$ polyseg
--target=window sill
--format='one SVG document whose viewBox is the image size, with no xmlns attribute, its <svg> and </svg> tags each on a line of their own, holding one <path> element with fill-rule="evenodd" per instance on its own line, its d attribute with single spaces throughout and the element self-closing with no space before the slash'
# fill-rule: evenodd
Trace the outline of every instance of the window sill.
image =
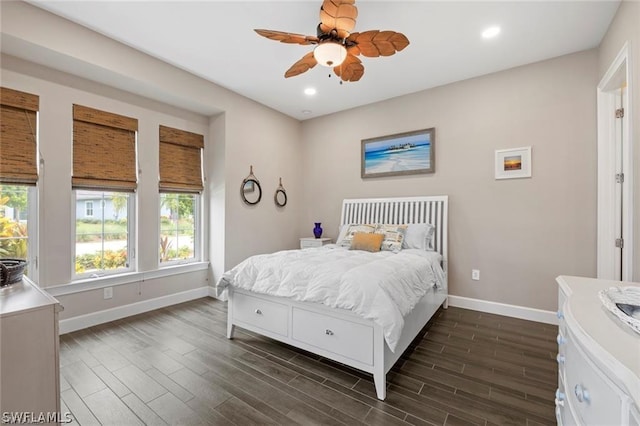
<svg viewBox="0 0 640 426">
<path fill-rule="evenodd" d="M 151 271 L 127 273 L 79 280 L 72 283 L 49 287 L 44 288 L 49 294 L 55 297 L 99 289 L 103 288 L 147 281 L 153 279 L 160 278 L 208 269 L 210 262 L 195 262 L 191 263 L 164 267 L 160 269 Z"/>
</svg>

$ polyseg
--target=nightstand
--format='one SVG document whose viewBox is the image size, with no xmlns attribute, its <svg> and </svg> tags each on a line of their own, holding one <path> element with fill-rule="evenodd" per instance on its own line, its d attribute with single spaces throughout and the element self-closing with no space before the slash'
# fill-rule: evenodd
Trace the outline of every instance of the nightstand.
<svg viewBox="0 0 640 426">
<path fill-rule="evenodd" d="M 302 249 L 316 247 L 320 247 L 332 243 L 332 239 L 330 238 L 322 238 L 307 237 L 303 238 L 300 238 L 300 248 Z"/>
</svg>

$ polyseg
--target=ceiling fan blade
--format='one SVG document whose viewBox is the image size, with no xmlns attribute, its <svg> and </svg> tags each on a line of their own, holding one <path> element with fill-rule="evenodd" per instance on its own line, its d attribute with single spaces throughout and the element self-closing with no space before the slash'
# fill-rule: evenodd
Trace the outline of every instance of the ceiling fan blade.
<svg viewBox="0 0 640 426">
<path fill-rule="evenodd" d="M 305 72 L 314 67 L 317 63 L 312 51 L 307 54 L 302 58 L 295 63 L 287 70 L 285 74 L 285 78 L 296 76 Z"/>
<path fill-rule="evenodd" d="M 359 33 L 352 33 L 346 41 L 355 43 L 360 53 L 364 56 L 371 57 L 386 56 L 390 56 L 407 47 L 410 43 L 404 34 L 393 31 L 387 31 L 372 30 Z"/>
<path fill-rule="evenodd" d="M 317 44 L 319 40 L 314 36 L 309 36 L 278 31 L 262 29 L 254 29 L 255 32 L 262 36 L 272 40 L 279 41 L 283 43 L 297 44 L 304 45 L 308 45 Z"/>
<path fill-rule="evenodd" d="M 338 76 L 344 81 L 354 82 L 360 80 L 364 73 L 364 67 L 360 59 L 355 56 L 348 54 L 346 58 L 342 64 L 333 68 L 334 72 Z"/>
<path fill-rule="evenodd" d="M 324 33 L 329 33 L 335 29 L 339 38 L 344 38 L 348 37 L 351 31 L 355 26 L 358 13 L 357 8 L 354 4 L 356 0 L 324 0 L 320 10 L 320 30 Z"/>
</svg>

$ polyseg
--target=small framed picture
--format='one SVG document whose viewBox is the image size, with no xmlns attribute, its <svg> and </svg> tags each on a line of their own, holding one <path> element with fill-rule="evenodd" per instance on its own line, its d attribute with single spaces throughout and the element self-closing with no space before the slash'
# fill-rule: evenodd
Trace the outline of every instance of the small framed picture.
<svg viewBox="0 0 640 426">
<path fill-rule="evenodd" d="M 531 147 L 521 147 L 523 148 L 518 148 L 498 150 L 495 151 L 495 179 L 529 178 L 531 177 Z"/>
</svg>

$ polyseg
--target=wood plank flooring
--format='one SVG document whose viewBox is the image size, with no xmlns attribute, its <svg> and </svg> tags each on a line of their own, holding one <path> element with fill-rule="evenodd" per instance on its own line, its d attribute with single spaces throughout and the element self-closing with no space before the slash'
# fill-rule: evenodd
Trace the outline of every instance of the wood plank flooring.
<svg viewBox="0 0 640 426">
<path fill-rule="evenodd" d="M 440 310 L 389 373 L 387 398 L 384 402 L 377 400 L 371 376 L 322 358 L 237 328 L 235 340 L 226 339 L 226 304 L 211 298 L 205 298 L 60 336 L 62 412 L 71 411 L 77 425 L 246 425 L 250 424 L 317 425 L 554 425 L 554 392 L 557 386 L 556 341 L 557 327 L 549 325 L 456 308 Z"/>
</svg>

